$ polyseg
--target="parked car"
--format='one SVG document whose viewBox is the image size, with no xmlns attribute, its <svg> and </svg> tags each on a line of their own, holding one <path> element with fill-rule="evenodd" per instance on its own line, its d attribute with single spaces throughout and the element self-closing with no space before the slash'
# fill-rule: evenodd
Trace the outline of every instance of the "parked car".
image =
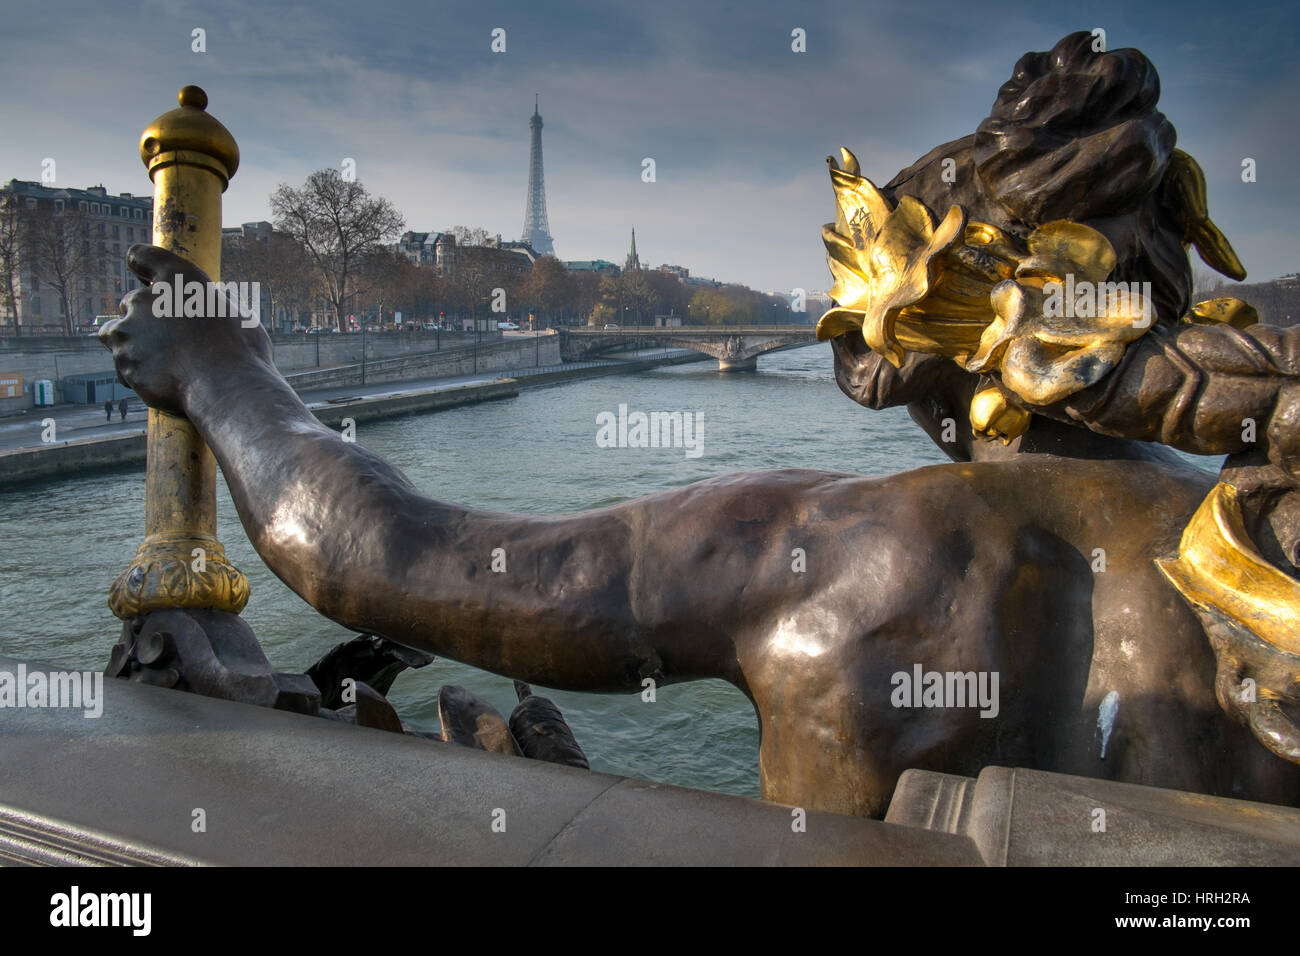
<svg viewBox="0 0 1300 956">
<path fill-rule="evenodd" d="M 426 331 L 432 331 L 439 332 L 443 330 L 440 325 L 436 323 L 426 323 L 421 327 Z"/>
<path fill-rule="evenodd" d="M 620 330 L 620 325 L 613 323 L 608 323 L 604 325 L 604 330 Z"/>
<path fill-rule="evenodd" d="M 501 331 L 520 331 L 520 325 L 510 321 L 497 322 L 497 329 Z"/>
</svg>

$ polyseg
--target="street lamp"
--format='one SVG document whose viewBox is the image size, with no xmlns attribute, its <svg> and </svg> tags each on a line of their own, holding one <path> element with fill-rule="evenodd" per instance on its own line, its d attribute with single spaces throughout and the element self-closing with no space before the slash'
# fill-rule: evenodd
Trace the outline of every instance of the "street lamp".
<svg viewBox="0 0 1300 956">
<path fill-rule="evenodd" d="M 474 352 L 474 361 L 473 370 L 476 375 L 477 371 L 477 355 L 481 339 L 482 323 L 485 319 L 481 321 L 477 314 L 477 303 L 480 301 L 486 302 L 491 300 L 493 296 L 475 297 L 474 314 L 475 337 Z M 474 273 L 475 284 L 475 288 L 481 291 L 479 286 L 480 274 Z"/>
<path fill-rule="evenodd" d="M 366 384 L 367 342 L 367 337 L 369 321 L 363 317 L 362 322 L 363 348 L 361 382 L 363 386 Z M 382 302 L 379 303 L 379 312 L 380 320 L 382 323 Z"/>
</svg>

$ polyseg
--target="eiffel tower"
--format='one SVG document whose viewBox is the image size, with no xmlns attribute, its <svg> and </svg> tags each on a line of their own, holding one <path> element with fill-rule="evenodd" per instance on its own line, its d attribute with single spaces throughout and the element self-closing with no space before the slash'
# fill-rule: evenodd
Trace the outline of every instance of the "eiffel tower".
<svg viewBox="0 0 1300 956">
<path fill-rule="evenodd" d="M 531 138 L 529 183 L 522 237 L 539 255 L 554 255 L 553 241 L 549 233 L 545 196 L 542 145 L 542 130 L 543 124 L 535 98 L 535 111 L 530 121 Z"/>
</svg>

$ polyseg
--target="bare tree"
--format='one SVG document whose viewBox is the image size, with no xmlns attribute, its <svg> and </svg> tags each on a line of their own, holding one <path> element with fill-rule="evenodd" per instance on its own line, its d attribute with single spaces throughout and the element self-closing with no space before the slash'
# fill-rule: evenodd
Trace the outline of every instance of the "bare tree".
<svg viewBox="0 0 1300 956">
<path fill-rule="evenodd" d="M 91 238 L 91 218 L 81 211 L 57 210 L 46 204 L 39 204 L 36 208 L 21 211 L 22 256 L 30 263 L 34 277 L 48 285 L 59 294 L 63 307 L 65 331 L 68 335 L 76 335 L 78 311 L 75 306 L 77 293 L 87 289 L 93 278 L 103 274 L 106 259 L 101 250 L 102 244 Z"/>
<path fill-rule="evenodd" d="M 270 198 L 276 228 L 289 234 L 304 247 L 321 279 L 325 294 L 334 312 L 336 327 L 342 330 L 347 306 L 354 296 L 365 294 L 368 288 L 366 277 L 358 271 L 359 263 L 401 232 L 404 227 L 404 219 L 387 199 L 370 195 L 359 181 L 344 179 L 337 169 L 324 169 L 311 173 L 302 187 L 296 189 L 283 183 Z"/>
<path fill-rule="evenodd" d="M 525 302 L 532 306 L 542 320 L 542 327 L 553 322 L 565 312 L 573 310 L 579 294 L 579 285 L 558 259 L 548 255 L 538 259 L 527 277 L 521 284 L 519 291 Z"/>
<path fill-rule="evenodd" d="M 224 281 L 257 281 L 265 293 L 267 313 L 265 324 L 272 329 L 277 308 L 282 310 L 296 324 L 301 313 L 308 308 L 321 289 L 320 279 L 304 247 L 285 233 L 274 232 L 266 240 L 240 235 L 223 237 L 222 272 Z"/>
<path fill-rule="evenodd" d="M 1226 284 L 1222 276 L 1207 269 L 1193 268 L 1193 303 L 1212 298 L 1218 295 L 1222 295 Z"/>
<path fill-rule="evenodd" d="M 471 246 L 483 246 L 488 243 L 490 236 L 486 229 L 479 227 L 468 227 L 457 225 L 443 231 L 454 236 L 458 247 Z"/>
<path fill-rule="evenodd" d="M 430 316 L 434 312 L 441 285 L 431 267 L 415 265 L 404 257 L 390 250 L 386 250 L 369 257 L 361 268 L 374 280 L 370 295 L 371 300 L 382 305 L 385 316 L 389 312 L 403 312 L 408 324 Z"/>
<path fill-rule="evenodd" d="M 13 325 L 15 335 L 20 334 L 16 289 L 20 264 L 20 244 L 21 240 L 19 208 L 19 197 L 13 189 L 0 190 L 0 303 Z"/>
<path fill-rule="evenodd" d="M 456 268 L 446 285 L 456 287 L 450 297 L 477 318 L 505 319 L 508 313 L 516 311 L 521 303 L 521 289 L 526 277 L 510 265 L 511 259 L 503 256 L 497 249 L 479 244 L 461 247 L 458 242 Z M 507 314 L 493 312 L 492 307 L 498 301 L 496 289 L 503 289 Z"/>
<path fill-rule="evenodd" d="M 619 320 L 619 324 L 626 324 L 629 318 L 635 318 L 636 324 L 641 325 L 646 319 L 647 313 L 652 311 L 654 295 L 644 270 L 634 270 L 619 276 L 619 296 L 623 314 Z"/>
<path fill-rule="evenodd" d="M 600 286 L 603 276 L 595 272 L 582 271 L 570 273 L 575 285 L 575 293 L 572 310 L 578 319 L 584 320 L 588 319 L 601 300 Z"/>
</svg>

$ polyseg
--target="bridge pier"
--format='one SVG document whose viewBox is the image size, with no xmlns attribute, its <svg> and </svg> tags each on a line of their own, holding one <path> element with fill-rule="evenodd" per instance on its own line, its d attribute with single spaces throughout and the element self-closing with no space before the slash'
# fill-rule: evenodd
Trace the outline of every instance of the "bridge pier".
<svg viewBox="0 0 1300 956">
<path fill-rule="evenodd" d="M 734 359 L 718 358 L 719 371 L 726 372 L 757 371 L 758 355 L 746 358 Z"/>
</svg>

